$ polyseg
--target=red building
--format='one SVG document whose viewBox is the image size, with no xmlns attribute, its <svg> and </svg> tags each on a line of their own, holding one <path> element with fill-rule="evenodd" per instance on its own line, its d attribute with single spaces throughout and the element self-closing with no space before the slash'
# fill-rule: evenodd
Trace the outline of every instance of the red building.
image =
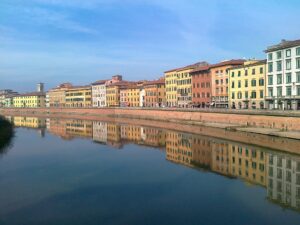
<svg viewBox="0 0 300 225">
<path fill-rule="evenodd" d="M 211 79 L 210 66 L 203 66 L 198 68 L 197 68 L 191 72 L 192 78 L 192 101 L 194 106 L 203 108 L 208 107 L 211 105 Z"/>
</svg>

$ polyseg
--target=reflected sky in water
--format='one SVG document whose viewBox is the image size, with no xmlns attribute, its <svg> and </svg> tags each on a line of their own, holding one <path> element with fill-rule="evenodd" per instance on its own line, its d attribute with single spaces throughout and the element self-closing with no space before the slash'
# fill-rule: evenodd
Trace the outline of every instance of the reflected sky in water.
<svg viewBox="0 0 300 225">
<path fill-rule="evenodd" d="M 131 224 L 231 224 L 300 224 L 300 156 L 273 150 L 269 148 L 234 142 L 217 138 L 135 125 L 72 119 L 50 119 L 23 117 L 10 117 L 16 127 L 14 145 L 0 160 L 0 224 L 65 224 Z"/>
</svg>

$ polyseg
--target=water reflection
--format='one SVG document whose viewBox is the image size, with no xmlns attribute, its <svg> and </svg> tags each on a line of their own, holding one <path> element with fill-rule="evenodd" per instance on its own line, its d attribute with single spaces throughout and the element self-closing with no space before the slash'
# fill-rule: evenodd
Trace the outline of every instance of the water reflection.
<svg viewBox="0 0 300 225">
<path fill-rule="evenodd" d="M 204 171 L 208 171 L 222 175 L 227 177 L 240 179 L 250 185 L 258 185 L 267 189 L 267 200 L 283 207 L 300 211 L 300 156 L 296 154 L 285 153 L 284 146 L 288 145 L 289 139 L 283 142 L 282 152 L 276 151 L 270 148 L 257 146 L 240 142 L 229 141 L 224 139 L 200 135 L 184 133 L 175 131 L 143 126 L 118 123 L 98 121 L 94 121 L 74 119 L 39 118 L 25 117 L 15 117 L 11 119 L 16 127 L 24 127 L 36 129 L 40 132 L 42 137 L 45 135 L 45 128 L 50 133 L 58 136 L 65 140 L 70 140 L 76 138 L 88 138 L 99 144 L 108 145 L 116 149 L 122 149 L 124 145 L 132 143 L 140 145 L 158 148 L 165 151 L 165 156 L 168 161 Z M 292 145 L 297 146 L 295 140 Z"/>
</svg>

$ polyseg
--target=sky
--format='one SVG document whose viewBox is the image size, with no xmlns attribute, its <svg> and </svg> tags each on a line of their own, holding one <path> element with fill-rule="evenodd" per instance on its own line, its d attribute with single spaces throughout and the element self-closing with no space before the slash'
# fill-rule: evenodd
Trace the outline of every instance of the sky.
<svg viewBox="0 0 300 225">
<path fill-rule="evenodd" d="M 164 71 L 201 61 L 213 63 L 223 60 L 238 58 L 265 58 L 264 50 L 268 46 L 279 43 L 283 39 L 291 40 L 300 39 L 300 0 L 294 0 L 196 0 L 0 0 L 0 89 L 9 88 L 21 92 L 35 91 L 36 83 L 44 82 L 47 90 L 64 82 L 70 82 L 76 85 L 89 84 L 97 80 L 110 78 L 113 74 L 121 74 L 125 80 L 157 79 L 162 76 Z"/>
</svg>

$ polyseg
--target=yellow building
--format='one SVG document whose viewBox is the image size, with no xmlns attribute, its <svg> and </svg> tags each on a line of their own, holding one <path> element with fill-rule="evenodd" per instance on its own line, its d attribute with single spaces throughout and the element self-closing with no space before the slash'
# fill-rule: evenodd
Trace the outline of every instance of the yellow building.
<svg viewBox="0 0 300 225">
<path fill-rule="evenodd" d="M 175 70 L 166 71 L 165 74 L 165 78 L 166 96 L 166 103 L 168 107 L 176 107 L 178 103 L 177 98 L 177 81 L 178 77 L 177 73 L 177 69 L 173 69 Z"/>
<path fill-rule="evenodd" d="M 121 128 L 119 124 L 112 123 L 108 123 L 107 126 L 107 144 L 108 144 L 114 147 L 119 149 L 123 146 L 121 138 Z"/>
<path fill-rule="evenodd" d="M 133 84 L 131 85 L 130 85 L 123 87 L 120 88 L 120 106 L 123 107 L 139 107 L 140 88 L 137 84 Z"/>
<path fill-rule="evenodd" d="M 132 125 L 121 125 L 121 138 L 124 140 L 136 142 L 139 143 L 137 142 L 141 141 L 141 128 L 140 126 Z"/>
<path fill-rule="evenodd" d="M 232 176 L 229 169 L 230 168 L 229 151 L 228 144 L 227 142 L 215 140 L 211 142 L 211 147 L 212 151 L 211 155 L 212 159 L 211 164 L 211 169 L 213 172 L 227 176 Z"/>
<path fill-rule="evenodd" d="M 198 67 L 208 65 L 208 63 L 206 62 L 201 62 L 191 65 L 189 65 L 185 67 L 178 69 L 177 70 L 177 96 L 178 106 L 181 107 L 188 107 L 192 105 L 192 77 L 191 72 Z"/>
<path fill-rule="evenodd" d="M 119 107 L 120 105 L 120 91 L 122 88 L 126 88 L 130 83 L 125 81 L 121 81 L 119 82 L 118 82 L 107 85 L 106 90 L 106 101 L 107 107 Z"/>
<path fill-rule="evenodd" d="M 192 162 L 193 155 L 192 148 L 192 135 L 188 134 L 173 132 L 168 133 L 166 139 L 166 156 L 167 160 L 180 164 L 187 166 L 193 167 Z"/>
<path fill-rule="evenodd" d="M 69 88 L 65 91 L 66 97 L 65 96 L 66 104 L 65 102 L 66 107 L 79 107 L 77 108 L 84 107 L 91 107 L 91 95 L 92 97 L 91 90 L 91 86 L 76 86 Z"/>
<path fill-rule="evenodd" d="M 36 128 L 42 128 L 46 126 L 46 124 L 45 119 L 38 118 L 34 117 L 13 117 L 13 120 L 14 126 L 19 127 Z"/>
<path fill-rule="evenodd" d="M 21 107 L 28 108 L 32 108 L 45 107 L 45 93 L 41 92 L 32 92 L 34 93 L 29 93 L 23 94 L 13 97 L 13 106 L 16 107 L 20 108 Z"/>
<path fill-rule="evenodd" d="M 260 149 L 256 148 L 250 148 L 246 146 L 235 144 L 229 144 L 229 156 L 230 164 L 229 173 L 234 176 L 239 177 L 251 183 L 266 186 L 267 180 L 267 153 Z"/>
<path fill-rule="evenodd" d="M 70 135 L 71 136 L 78 137 L 82 137 L 91 138 L 92 136 L 92 121 L 91 121 L 73 119 L 71 120 L 67 120 L 66 123 L 66 133 Z"/>
<path fill-rule="evenodd" d="M 55 88 L 52 89 L 47 92 L 47 93 L 49 97 L 49 107 L 65 107 L 66 105 L 66 91 L 70 88 L 72 88 L 72 84 L 68 83 L 64 83 L 62 84 L 61 84 Z"/>
<path fill-rule="evenodd" d="M 229 108 L 246 109 L 261 109 L 265 108 L 265 104 L 264 100 L 265 96 L 265 88 L 266 66 L 266 60 L 252 61 L 246 61 L 243 65 L 235 67 L 229 69 Z"/>
</svg>

